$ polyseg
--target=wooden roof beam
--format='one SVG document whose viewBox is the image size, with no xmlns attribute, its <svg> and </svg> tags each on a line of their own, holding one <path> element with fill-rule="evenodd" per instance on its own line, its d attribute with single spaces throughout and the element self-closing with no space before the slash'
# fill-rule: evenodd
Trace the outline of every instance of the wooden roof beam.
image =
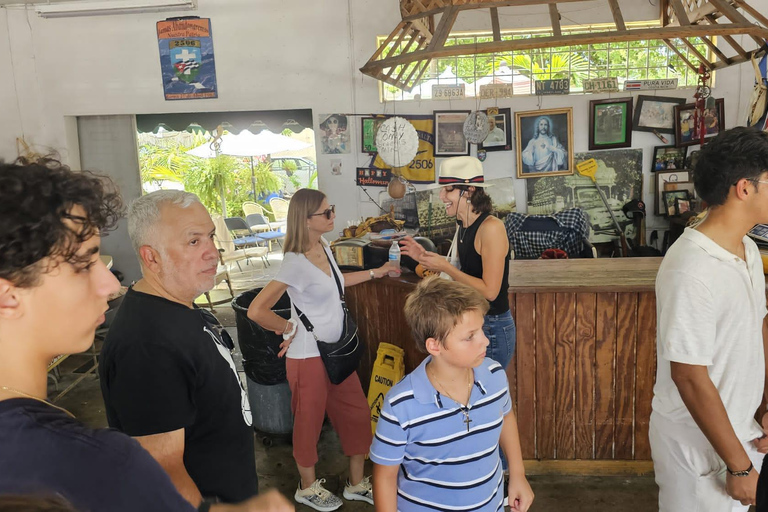
<svg viewBox="0 0 768 512">
<path fill-rule="evenodd" d="M 746 26 L 739 24 L 707 24 L 676 27 L 667 27 L 604 32 L 600 33 L 570 34 L 559 37 L 547 37 L 461 45 L 438 48 L 432 51 L 423 51 L 375 61 L 369 61 L 361 70 L 365 72 L 377 67 L 401 64 L 424 58 L 438 58 L 452 56 L 493 53 L 575 45 L 608 43 L 618 41 L 633 41 L 651 39 L 666 39 L 709 36 L 728 36 L 732 34 L 752 34 L 761 37 L 768 37 L 768 29 L 752 24 Z"/>
<path fill-rule="evenodd" d="M 550 19 L 554 35 L 559 37 L 562 36 L 562 32 L 560 22 L 560 15 L 557 8 L 557 5 L 553 3 L 548 4 Z M 610 0 L 609 1 L 614 2 L 617 0 Z"/>
<path fill-rule="evenodd" d="M 716 6 L 719 12 L 720 12 L 733 23 L 753 23 L 748 19 L 734 7 L 730 4 L 729 0 L 708 0 Z M 751 36 L 759 48 L 765 43 L 765 42 L 755 36 Z"/>
<path fill-rule="evenodd" d="M 698 36 L 708 47 L 721 61 L 725 63 L 726 66 L 732 64 L 732 59 L 726 56 L 717 46 L 712 40 L 705 36 Z M 712 65 L 716 66 L 716 62 Z"/>
<path fill-rule="evenodd" d="M 450 5 L 460 11 L 468 10 L 517 6 L 543 5 L 553 3 L 578 2 L 582 2 L 585 0 L 501 0 L 495 1 L 476 3 L 476 2 L 458 5 Z M 418 18 L 430 15 L 438 14 L 444 11 L 448 7 L 439 7 L 426 11 L 412 14 L 407 16 L 403 16 L 403 21 L 409 21 L 414 18 Z"/>
<path fill-rule="evenodd" d="M 678 49 L 676 47 L 671 41 L 667 39 L 663 39 L 663 42 L 675 53 L 676 53 L 679 58 L 690 68 L 695 72 L 698 72 L 698 67 L 691 63 L 683 53 Z"/>
<path fill-rule="evenodd" d="M 687 38 L 682 38 L 681 40 L 696 56 L 702 64 L 709 69 L 713 69 L 713 63 L 710 62 Z"/>
<path fill-rule="evenodd" d="M 432 40 L 427 48 L 427 51 L 433 51 L 439 47 L 443 47 L 445 42 L 447 39 L 458 15 L 458 10 L 453 6 L 449 6 L 444 10 L 437 27 L 434 32 Z"/>
<path fill-rule="evenodd" d="M 768 28 L 768 19 L 755 9 L 742 0 L 734 0 L 734 3 L 752 16 L 759 22 Z"/>
<path fill-rule="evenodd" d="M 747 57 L 747 53 L 742 46 L 733 39 L 730 34 L 722 34 L 722 38 L 742 57 L 746 59 Z M 709 27 L 723 26 L 718 24 L 717 20 L 715 16 L 710 14 L 710 15 L 705 16 L 706 20 L 710 23 Z"/>
<path fill-rule="evenodd" d="M 691 22 L 681 0 L 668 0 L 674 11 L 679 26 L 680 25 L 690 25 Z"/>
<path fill-rule="evenodd" d="M 614 20 L 617 30 L 626 31 L 627 28 L 625 23 L 617 0 L 608 0 L 609 4 Z"/>
<path fill-rule="evenodd" d="M 496 7 L 490 9 L 491 22 L 492 26 L 493 37 L 494 41 L 501 41 L 501 35 L 499 17 L 498 12 L 498 8 L 494 8 Z"/>
</svg>

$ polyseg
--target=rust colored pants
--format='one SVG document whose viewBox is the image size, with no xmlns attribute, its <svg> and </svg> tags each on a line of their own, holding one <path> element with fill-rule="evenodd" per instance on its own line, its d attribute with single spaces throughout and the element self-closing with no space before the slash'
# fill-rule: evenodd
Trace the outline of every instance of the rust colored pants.
<svg viewBox="0 0 768 512">
<path fill-rule="evenodd" d="M 293 440 L 293 456 L 298 465 L 304 467 L 313 467 L 318 461 L 317 446 L 326 412 L 340 439 L 344 454 L 348 456 L 368 454 L 372 440 L 370 411 L 357 374 L 353 374 L 340 384 L 334 385 L 330 383 L 321 357 L 315 357 L 306 359 L 286 359 L 287 377 L 292 395 L 291 404 L 294 417 Z"/>
</svg>

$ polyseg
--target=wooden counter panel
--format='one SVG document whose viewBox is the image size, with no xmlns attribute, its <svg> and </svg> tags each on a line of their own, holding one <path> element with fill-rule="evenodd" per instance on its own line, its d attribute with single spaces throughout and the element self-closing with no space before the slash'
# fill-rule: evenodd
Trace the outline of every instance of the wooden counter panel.
<svg viewBox="0 0 768 512">
<path fill-rule="evenodd" d="M 648 429 L 655 372 L 656 301 L 654 292 L 636 284 L 622 290 L 612 289 L 602 282 L 594 290 L 580 286 L 564 290 L 548 287 L 533 291 L 510 293 L 510 307 L 517 326 L 516 356 L 507 370 L 513 405 L 517 418 L 523 456 L 525 460 L 554 461 L 634 461 L 638 464 L 650 460 Z M 379 342 L 386 342 L 404 348 L 406 373 L 414 370 L 426 356 L 416 348 L 402 311 L 407 295 L 419 280 L 413 276 L 367 282 L 347 290 L 349 308 L 369 348 L 361 363 L 359 373 L 364 389 L 368 390 L 371 372 Z M 612 267 L 618 260 L 602 262 L 603 266 Z M 535 262 L 546 265 L 554 262 Z"/>
<path fill-rule="evenodd" d="M 613 259 L 535 260 L 511 260 L 509 275 L 510 293 L 529 292 L 591 292 L 654 291 L 656 277 L 662 258 L 617 258 Z"/>
<path fill-rule="evenodd" d="M 576 301 L 575 376 L 575 404 L 574 417 L 575 459 L 594 459 L 595 409 L 595 397 L 594 393 L 595 377 L 595 333 L 596 311 L 596 293 L 581 293 L 576 296 Z"/>
</svg>

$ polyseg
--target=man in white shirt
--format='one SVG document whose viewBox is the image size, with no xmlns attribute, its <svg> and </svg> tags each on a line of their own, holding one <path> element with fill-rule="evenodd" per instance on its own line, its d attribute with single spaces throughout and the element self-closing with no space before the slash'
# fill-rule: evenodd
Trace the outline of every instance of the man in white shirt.
<svg viewBox="0 0 768 512">
<path fill-rule="evenodd" d="M 708 512 L 745 511 L 755 500 L 758 475 L 768 443 L 763 430 L 768 424 L 768 415 L 762 418 L 763 428 L 753 419 L 765 391 L 766 294 L 761 257 L 755 243 L 746 234 L 756 223 L 768 223 L 768 134 L 740 126 L 722 133 L 703 148 L 694 174 L 696 192 L 710 206 L 707 217 L 694 228 L 688 228 L 666 254 L 656 280 L 657 308 L 657 374 L 649 433 L 659 494 L 659 512 L 704 511 Z"/>
</svg>

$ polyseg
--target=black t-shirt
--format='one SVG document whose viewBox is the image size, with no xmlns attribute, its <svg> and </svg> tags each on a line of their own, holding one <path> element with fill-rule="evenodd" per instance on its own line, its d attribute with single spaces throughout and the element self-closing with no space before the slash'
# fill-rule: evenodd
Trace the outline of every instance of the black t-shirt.
<svg viewBox="0 0 768 512">
<path fill-rule="evenodd" d="M 185 429 L 184 465 L 204 497 L 217 498 L 230 503 L 242 501 L 258 493 L 250 407 L 230 355 L 231 340 L 212 314 L 198 308 L 191 309 L 181 304 L 130 289 L 125 296 L 108 333 L 100 358 L 99 372 L 109 425 L 131 436 L 143 436 Z"/>
<path fill-rule="evenodd" d="M 86 512 L 165 512 L 169 511 L 194 512 L 195 508 L 178 493 L 167 474 L 147 452 L 134 440 L 114 430 L 88 428 L 55 408 L 35 400 L 22 398 L 0 401 L 0 494 L 59 494 L 73 504 L 76 509 Z"/>
</svg>

